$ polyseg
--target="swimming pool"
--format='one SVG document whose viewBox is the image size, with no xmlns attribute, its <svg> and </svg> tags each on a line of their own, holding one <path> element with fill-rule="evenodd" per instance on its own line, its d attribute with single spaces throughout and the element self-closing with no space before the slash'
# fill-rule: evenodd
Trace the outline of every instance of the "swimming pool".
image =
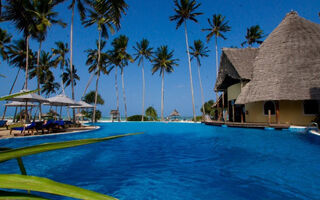
<svg viewBox="0 0 320 200">
<path fill-rule="evenodd" d="M 24 161 L 28 174 L 33 175 L 47 177 L 57 181 L 75 185 L 126 200 L 159 199 L 182 200 L 201 199 L 255 199 L 320 199 L 320 143 L 314 139 L 302 134 L 285 131 L 272 131 L 253 129 L 225 128 L 195 124 L 171 123 L 141 123 L 129 122 L 127 123 L 100 123 L 101 129 L 91 132 L 28 138 L 6 139 L 0 141 L 0 146 L 13 147 L 27 146 L 41 143 L 85 138 L 104 137 L 110 135 L 142 131 L 146 134 L 132 136 L 115 140 L 62 150 L 48 152 L 26 157 Z M 0 173 L 20 173 L 15 160 L 0 164 Z M 61 197 L 48 196 L 54 199 L 61 199 Z"/>
</svg>

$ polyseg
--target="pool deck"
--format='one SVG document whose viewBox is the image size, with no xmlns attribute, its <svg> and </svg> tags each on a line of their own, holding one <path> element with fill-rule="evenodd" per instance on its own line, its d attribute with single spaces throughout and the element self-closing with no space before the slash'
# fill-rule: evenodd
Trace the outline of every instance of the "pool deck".
<svg viewBox="0 0 320 200">
<path fill-rule="evenodd" d="M 233 122 L 229 122 L 215 121 L 212 121 L 208 122 L 201 122 L 207 125 L 218 126 L 220 126 L 225 125 L 229 127 L 246 128 L 260 128 L 258 129 L 272 128 L 280 130 L 285 129 L 287 129 L 291 126 L 287 124 L 277 124 L 259 123 L 249 123 Z"/>
<path fill-rule="evenodd" d="M 41 130 L 38 134 L 36 133 L 33 135 L 29 135 L 25 136 L 21 135 L 19 136 L 18 134 L 21 132 L 19 131 L 13 131 L 11 135 L 10 133 L 10 130 L 8 130 L 5 128 L 0 128 L 0 139 L 11 138 L 15 138 L 20 137 L 18 138 L 25 137 L 30 137 L 39 136 L 50 135 L 63 134 L 72 133 L 81 132 L 85 132 L 97 129 L 98 128 L 100 128 L 97 126 L 83 126 L 79 127 L 70 127 L 65 129 L 65 131 L 53 133 L 47 134 L 41 134 Z M 15 134 L 18 135 L 16 137 Z"/>
</svg>

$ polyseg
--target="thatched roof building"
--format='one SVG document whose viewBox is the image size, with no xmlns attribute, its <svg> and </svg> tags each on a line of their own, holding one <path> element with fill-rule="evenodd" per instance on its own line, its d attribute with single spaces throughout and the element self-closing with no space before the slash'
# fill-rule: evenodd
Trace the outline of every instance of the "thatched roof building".
<svg viewBox="0 0 320 200">
<path fill-rule="evenodd" d="M 247 81 L 251 80 L 252 73 L 253 69 L 253 63 L 258 51 L 258 48 L 248 48 L 244 49 L 232 48 L 223 48 L 221 58 L 220 64 L 220 68 L 218 74 L 218 78 L 216 82 L 215 89 L 217 91 L 221 91 L 225 90 L 228 86 L 232 85 L 241 81 Z"/>
<path fill-rule="evenodd" d="M 301 17 L 295 12 L 289 12 L 278 26 L 267 38 L 260 47 L 254 60 L 251 80 L 242 90 L 236 101 L 236 104 L 244 104 L 252 102 L 274 100 L 299 100 L 320 99 L 320 25 L 312 22 Z M 218 79 L 216 88 L 219 89 L 219 83 Z"/>
<path fill-rule="evenodd" d="M 170 115 L 169 117 L 175 117 L 180 116 L 179 112 L 175 109 L 174 110 Z"/>
</svg>

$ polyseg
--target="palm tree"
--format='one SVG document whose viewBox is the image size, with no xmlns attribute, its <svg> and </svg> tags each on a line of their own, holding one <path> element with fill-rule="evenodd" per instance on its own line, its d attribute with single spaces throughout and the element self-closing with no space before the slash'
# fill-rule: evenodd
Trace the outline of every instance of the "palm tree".
<svg viewBox="0 0 320 200">
<path fill-rule="evenodd" d="M 220 37 L 225 40 L 226 40 L 226 38 L 223 34 L 231 30 L 231 28 L 232 27 L 228 26 L 228 21 L 225 21 L 225 17 L 220 14 L 216 15 L 215 13 L 212 18 L 212 22 L 208 17 L 209 28 L 203 29 L 201 30 L 204 31 L 209 31 L 209 33 L 206 37 L 208 43 L 212 37 L 213 36 L 215 36 L 215 41 L 216 59 L 216 79 L 218 75 L 218 38 Z M 218 94 L 216 91 L 216 100 L 218 100 Z"/>
<path fill-rule="evenodd" d="M 70 33 L 70 61 L 69 59 L 70 72 L 71 72 L 75 71 L 71 68 L 73 68 L 73 33 L 74 15 L 74 11 L 76 4 L 82 21 L 83 21 L 86 15 L 86 9 L 85 4 L 90 4 L 89 0 L 71 0 L 71 4 L 67 8 L 72 10 L 71 18 Z M 72 98 L 74 101 L 74 86 L 73 73 L 70 73 L 71 86 L 72 94 Z M 73 119 L 75 123 L 75 111 L 73 108 Z"/>
<path fill-rule="evenodd" d="M 59 65 L 62 72 L 63 74 L 63 71 L 68 62 L 67 61 L 66 57 L 68 52 L 69 52 L 68 44 L 60 41 L 59 42 L 55 42 L 56 46 L 56 48 L 52 48 L 51 50 L 53 54 L 53 56 L 56 56 L 54 60 L 55 65 L 57 66 Z M 64 89 L 63 85 L 64 85 L 62 78 L 61 80 L 61 85 L 63 93 L 64 93 Z"/>
<path fill-rule="evenodd" d="M 96 41 L 97 45 L 97 49 L 90 49 L 86 50 L 87 54 L 88 54 L 86 63 L 89 67 L 88 71 L 91 73 L 93 72 L 97 77 L 96 82 L 95 98 L 95 102 L 93 112 L 92 121 L 95 122 L 95 117 L 96 109 L 98 94 L 98 84 L 101 72 L 104 74 L 109 74 L 109 72 L 107 69 L 108 59 L 108 55 L 105 53 L 101 53 L 101 49 L 102 51 L 106 44 L 106 41 L 102 40 L 103 41 Z"/>
<path fill-rule="evenodd" d="M 64 88 L 68 87 L 71 83 L 70 75 L 71 71 L 70 73 L 70 69 L 67 64 L 67 67 L 66 67 L 64 72 L 61 75 L 62 81 L 64 85 Z M 80 78 L 77 74 L 77 68 L 76 70 L 74 65 L 72 69 L 73 69 L 74 82 L 74 86 L 76 86 L 76 80 L 78 80 L 79 82 Z"/>
<path fill-rule="evenodd" d="M 136 52 L 134 55 L 135 57 L 134 61 L 139 60 L 138 65 L 139 67 L 142 63 L 142 82 L 143 80 L 142 86 L 143 90 L 142 97 L 142 117 L 141 121 L 144 121 L 144 110 L 145 92 L 145 87 L 144 68 L 144 59 L 149 60 L 151 63 L 152 57 L 152 53 L 153 48 L 149 47 L 149 41 L 146 39 L 142 39 L 139 44 L 137 41 L 136 46 L 133 47 Z"/>
<path fill-rule="evenodd" d="M 254 26 L 249 27 L 251 28 L 247 28 L 247 33 L 245 37 L 246 39 L 246 41 L 245 41 L 240 45 L 243 46 L 246 44 L 248 44 L 250 48 L 255 43 L 260 44 L 264 41 L 260 40 L 264 37 L 263 32 L 258 24 Z"/>
<path fill-rule="evenodd" d="M 11 94 L 14 88 L 18 77 L 22 68 L 23 71 L 25 69 L 26 57 L 26 44 L 24 40 L 22 39 L 18 40 L 13 41 L 13 43 L 8 46 L 8 50 L 7 55 L 9 59 L 9 64 L 14 67 L 17 67 L 18 69 L 17 73 L 13 82 L 10 89 L 9 94 Z M 29 54 L 28 52 L 29 60 L 33 60 L 33 54 L 31 50 L 29 48 Z M 2 119 L 3 118 L 4 119 L 6 113 L 7 107 L 6 105 L 5 107 Z"/>
<path fill-rule="evenodd" d="M 48 80 L 54 78 L 54 76 L 51 70 L 51 68 L 56 68 L 56 63 L 54 59 L 53 61 L 53 56 L 49 52 L 41 51 L 39 62 L 39 65 L 36 67 L 31 68 L 29 75 L 29 78 L 32 79 L 35 77 L 38 77 L 39 82 L 42 86 Z"/>
<path fill-rule="evenodd" d="M 125 68 L 128 64 L 128 61 L 132 62 L 134 61 L 131 55 L 127 53 L 128 37 L 124 35 L 120 35 L 120 36 L 114 39 L 112 43 L 113 47 L 114 47 L 113 51 L 111 55 L 115 58 L 112 59 L 116 60 L 116 63 L 117 65 L 121 70 L 122 87 L 124 104 L 125 110 L 125 117 L 127 121 L 127 109 L 126 98 L 124 80 L 124 66 Z"/>
<path fill-rule="evenodd" d="M 201 92 L 202 106 L 204 111 L 204 100 L 204 99 L 202 83 L 201 79 L 200 68 L 201 65 L 200 58 L 204 57 L 208 57 L 208 55 L 207 53 L 209 52 L 208 47 L 204 46 L 204 43 L 200 40 L 196 40 L 195 39 L 194 44 L 193 48 L 192 46 L 190 47 L 191 51 L 190 53 L 192 57 L 191 59 L 195 58 L 197 60 L 198 68 L 198 75 Z M 203 118 L 204 116 L 204 112 L 203 113 Z"/>
<path fill-rule="evenodd" d="M 173 59 L 173 53 L 174 51 L 169 52 L 167 46 L 161 46 L 156 50 L 155 54 L 155 58 L 151 61 L 153 61 L 152 75 L 153 74 L 159 70 L 160 70 L 160 75 L 162 78 L 161 98 L 161 119 L 163 122 L 164 118 L 163 112 L 164 106 L 164 72 L 170 73 L 174 71 L 173 66 L 178 66 L 178 64 L 176 62 L 179 60 L 177 59 Z"/>
<path fill-rule="evenodd" d="M 0 56 L 1 56 L 3 60 L 7 60 L 8 59 L 8 55 L 9 45 L 11 41 L 12 35 L 10 35 L 7 31 L 0 28 Z"/>
<path fill-rule="evenodd" d="M 196 18 L 195 17 L 202 14 L 203 13 L 195 12 L 195 10 L 202 4 L 197 4 L 195 0 L 180 0 L 179 4 L 178 0 L 174 0 L 174 3 L 176 7 L 175 10 L 176 14 L 170 17 L 171 22 L 172 21 L 178 21 L 176 27 L 177 30 L 184 22 L 185 34 L 185 36 L 187 52 L 189 68 L 190 85 L 191 89 L 192 100 L 193 110 L 193 115 L 194 121 L 196 121 L 196 117 L 194 99 L 193 85 L 192 76 L 191 64 L 190 57 L 188 41 L 187 26 L 186 22 L 188 21 L 186 20 L 191 20 L 197 23 L 198 22 Z"/>
<path fill-rule="evenodd" d="M 34 33 L 33 32 L 33 37 L 37 39 L 39 43 L 38 53 L 37 58 L 37 66 L 39 66 L 40 55 L 42 43 L 45 39 L 47 34 L 48 29 L 54 24 L 58 24 L 63 27 L 67 25 L 60 20 L 56 19 L 58 13 L 53 11 L 53 9 L 57 4 L 58 2 L 50 0 L 42 0 L 40 1 L 33 1 L 33 7 L 34 9 L 30 11 L 33 15 L 35 19 L 36 27 L 36 29 Z M 40 87 L 40 82 L 38 77 L 38 90 Z M 40 89 L 38 92 L 39 96 L 40 94 Z M 40 73 L 38 70 L 38 74 Z"/>
<path fill-rule="evenodd" d="M 2 5 L 5 9 L 2 15 L 2 19 L 6 21 L 12 21 L 15 25 L 18 30 L 23 32 L 24 38 L 25 38 L 26 46 L 27 51 L 26 51 L 25 76 L 25 89 L 29 88 L 28 87 L 28 80 L 29 54 L 29 39 L 31 35 L 36 29 L 36 24 L 33 16 L 31 11 L 34 9 L 32 3 L 32 1 L 28 0 L 23 1 L 19 0 L 9 0 L 11 1 L 7 1 L 5 5 Z"/>
<path fill-rule="evenodd" d="M 96 1 L 90 4 L 93 8 L 93 10 L 89 10 L 89 14 L 88 19 L 83 21 L 83 24 L 87 27 L 96 24 L 97 26 L 98 31 L 99 35 L 98 44 L 98 56 L 96 64 L 98 65 L 100 64 L 101 54 L 101 37 L 108 38 L 108 32 L 109 30 L 112 34 L 113 33 L 120 28 L 120 22 L 121 14 L 124 13 L 125 9 L 126 9 L 127 5 L 123 0 L 119 0 L 115 1 Z M 98 80 L 100 75 L 100 71 L 97 75 L 97 78 L 96 87 L 98 87 Z M 93 121 L 95 117 L 95 112 L 96 110 L 94 107 L 93 114 Z M 102 68 L 102 66 L 97 66 L 97 69 Z M 97 97 L 97 92 L 96 94 L 96 99 Z M 69 63 L 72 64 L 72 62 Z"/>
</svg>

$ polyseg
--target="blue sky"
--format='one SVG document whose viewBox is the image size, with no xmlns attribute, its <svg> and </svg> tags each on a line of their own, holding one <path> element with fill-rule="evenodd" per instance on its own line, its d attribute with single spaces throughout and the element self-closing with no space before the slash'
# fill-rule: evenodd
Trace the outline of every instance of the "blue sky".
<svg viewBox="0 0 320 200">
<path fill-rule="evenodd" d="M 190 85 L 184 31 L 182 27 L 176 30 L 176 22 L 170 22 L 169 17 L 174 14 L 174 5 L 172 0 L 127 0 L 129 7 L 121 22 L 121 30 L 107 39 L 107 45 L 106 49 L 110 49 L 111 40 L 123 33 L 129 37 L 129 44 L 128 53 L 134 54 L 133 46 L 143 38 L 148 39 L 152 47 L 156 48 L 162 45 L 168 45 L 169 49 L 174 50 L 174 57 L 179 59 L 179 65 L 172 74 L 165 74 L 165 97 L 164 112 L 166 116 L 176 108 L 183 116 L 192 116 L 192 109 Z M 202 4 L 197 10 L 205 14 L 198 17 L 198 23 L 188 22 L 189 45 L 196 39 L 205 40 L 206 33 L 200 30 L 208 27 L 207 18 L 211 18 L 213 14 L 221 14 L 225 16 L 231 27 L 231 31 L 225 34 L 227 40 L 219 39 L 218 44 L 220 58 L 220 48 L 234 46 L 240 47 L 246 33 L 246 28 L 258 24 L 267 36 L 277 26 L 289 11 L 294 10 L 301 16 L 316 23 L 320 22 L 318 15 L 320 4 L 320 0 L 248 0 L 244 1 L 238 0 L 203 0 L 198 2 Z M 75 88 L 77 101 L 80 99 L 89 78 L 88 68 L 85 64 L 86 58 L 85 49 L 95 48 L 95 41 L 98 37 L 96 26 L 85 28 L 81 25 L 78 12 L 75 16 L 74 39 L 74 57 L 73 61 L 81 80 Z M 128 109 L 128 115 L 141 114 L 142 90 L 141 70 L 136 63 L 131 63 L 125 70 L 125 81 Z M 202 60 L 201 71 L 205 100 L 216 99 L 213 90 L 215 79 L 215 62 L 214 39 L 207 44 L 210 50 L 209 57 Z M 69 25 L 65 28 L 54 26 L 50 29 L 47 39 L 42 46 L 45 51 L 50 51 L 56 41 L 69 42 L 71 13 L 67 8 L 68 4 L 64 3 L 56 8 L 61 19 Z M 145 62 L 146 94 L 145 108 L 152 105 L 160 115 L 161 90 L 161 77 L 157 74 L 151 75 L 152 64 Z M 99 92 L 105 100 L 105 105 L 99 107 L 104 116 L 108 116 L 110 110 L 116 108 L 116 100 L 114 82 L 114 71 L 108 75 L 102 76 L 99 83 Z M 18 69 L 10 67 L 6 62 L 1 62 L 2 73 L 8 77 L 0 79 L 1 90 L 0 95 L 6 95 L 9 91 L 12 82 Z M 196 109 L 197 115 L 200 115 L 201 100 L 196 62 L 192 62 L 192 69 Z M 22 37 L 11 23 L 1 23 L 0 27 L 9 31 L 16 40 Z M 120 97 L 120 112 L 123 113 L 124 108 L 122 100 L 121 80 L 119 76 L 118 82 Z M 20 74 L 19 79 L 14 91 L 21 90 L 25 74 Z M 30 80 L 29 89 L 36 89 L 36 80 Z M 37 50 L 38 46 L 37 41 L 31 41 L 30 45 L 33 50 Z M 62 72 L 58 69 L 55 71 L 56 81 L 60 82 L 59 74 Z M 89 91 L 95 89 L 94 81 L 89 87 Z M 66 88 L 66 93 L 71 97 L 71 88 Z M 4 109 L 3 103 L 0 103 L 0 114 Z M 13 114 L 13 109 L 9 109 L 9 114 Z"/>
</svg>

